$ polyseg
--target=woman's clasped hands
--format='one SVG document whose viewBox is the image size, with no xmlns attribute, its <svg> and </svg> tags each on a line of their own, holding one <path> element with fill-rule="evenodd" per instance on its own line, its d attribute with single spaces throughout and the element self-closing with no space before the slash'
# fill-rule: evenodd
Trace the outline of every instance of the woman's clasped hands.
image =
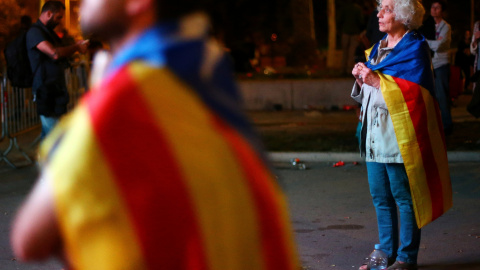
<svg viewBox="0 0 480 270">
<path fill-rule="evenodd" d="M 357 81 L 357 83 L 361 86 L 365 83 L 376 88 L 380 88 L 380 78 L 378 74 L 367 67 L 364 63 L 360 62 L 356 63 L 352 71 L 352 75 L 354 76 Z"/>
</svg>

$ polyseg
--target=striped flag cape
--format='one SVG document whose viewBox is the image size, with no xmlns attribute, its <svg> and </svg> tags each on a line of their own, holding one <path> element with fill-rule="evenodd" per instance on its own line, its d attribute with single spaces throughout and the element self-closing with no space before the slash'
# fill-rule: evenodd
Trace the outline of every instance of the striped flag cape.
<svg viewBox="0 0 480 270">
<path fill-rule="evenodd" d="M 370 61 L 365 64 L 380 76 L 380 87 L 388 109 L 390 113 L 398 143 L 408 176 L 417 224 L 420 228 L 438 218 L 452 206 L 452 193 L 445 141 L 438 103 L 435 98 L 433 76 L 429 48 L 423 36 L 414 31 L 406 34 L 385 59 L 377 65 L 372 65 Z M 367 59 L 377 54 L 379 43 L 366 51 Z"/>
<path fill-rule="evenodd" d="M 56 210 L 68 257 L 75 269 L 258 269 L 264 270 L 297 269 L 298 265 L 285 198 L 264 160 L 245 118 L 240 111 L 233 81 L 224 57 L 217 57 L 221 49 L 203 40 L 166 43 L 164 33 L 155 28 L 133 44 L 135 53 L 125 57 L 113 72 L 90 93 L 72 113 L 62 120 L 42 146 L 42 152 L 45 157 L 45 171 L 52 180 Z M 200 68 L 212 67 L 210 75 Z M 204 62 L 215 58 L 214 65 Z"/>
</svg>

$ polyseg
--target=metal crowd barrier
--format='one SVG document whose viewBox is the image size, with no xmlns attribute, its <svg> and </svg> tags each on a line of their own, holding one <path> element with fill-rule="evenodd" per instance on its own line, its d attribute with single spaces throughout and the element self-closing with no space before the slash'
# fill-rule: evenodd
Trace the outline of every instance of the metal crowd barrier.
<svg viewBox="0 0 480 270">
<path fill-rule="evenodd" d="M 67 110 L 70 111 L 76 106 L 81 98 L 88 90 L 88 71 L 87 73 L 88 68 L 86 64 L 81 63 L 73 65 L 71 68 L 66 69 L 65 74 L 66 84 L 70 99 L 69 103 L 67 106 Z"/>
<path fill-rule="evenodd" d="M 14 168 L 17 167 L 7 158 L 14 146 L 29 163 L 33 163 L 31 159 L 22 148 L 18 145 L 17 137 L 34 129 L 40 126 L 40 121 L 36 111 L 36 105 L 33 101 L 33 97 L 31 88 L 25 88 L 13 87 L 4 75 L 2 82 L 1 90 L 2 102 L 2 140 L 7 139 L 10 141 L 6 150 L 1 152 L 1 159 Z"/>
<path fill-rule="evenodd" d="M 14 148 L 24 157 L 29 164 L 33 163 L 32 159 L 18 143 L 18 137 L 41 127 L 40 119 L 37 113 L 36 106 L 31 88 L 26 88 L 12 87 L 5 74 L 1 82 L 1 131 L 0 143 L 4 140 L 8 140 L 8 147 L 4 150 L 0 150 L 0 162 L 4 161 L 13 168 L 18 168 L 8 157 Z M 68 92 L 71 100 L 67 106 L 68 111 L 71 111 L 79 101 L 81 97 L 88 89 L 87 84 L 88 80 L 87 75 L 87 67 L 83 64 L 75 64 L 65 70 L 65 78 Z M 40 133 L 26 148 L 31 149 L 36 146 L 40 140 Z"/>
</svg>

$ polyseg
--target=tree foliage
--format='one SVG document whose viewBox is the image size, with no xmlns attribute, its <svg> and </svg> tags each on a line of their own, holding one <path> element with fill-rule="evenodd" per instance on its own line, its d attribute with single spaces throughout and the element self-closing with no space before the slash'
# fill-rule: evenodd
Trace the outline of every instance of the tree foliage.
<svg viewBox="0 0 480 270">
<path fill-rule="evenodd" d="M 0 64 L 4 64 L 4 60 L 3 52 L 5 45 L 12 37 L 12 36 L 16 31 L 18 27 L 20 19 L 20 8 L 16 1 L 17 0 L 1 0 L 0 3 L 0 48 L 2 53 L 0 53 Z"/>
</svg>

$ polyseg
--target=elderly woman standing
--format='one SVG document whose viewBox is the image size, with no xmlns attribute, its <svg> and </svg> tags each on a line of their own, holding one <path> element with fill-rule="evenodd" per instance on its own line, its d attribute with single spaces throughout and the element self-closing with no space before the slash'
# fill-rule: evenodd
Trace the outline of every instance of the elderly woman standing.
<svg viewBox="0 0 480 270">
<path fill-rule="evenodd" d="M 377 216 L 379 239 L 382 249 L 389 257 L 389 269 L 416 269 L 421 233 L 420 229 L 443 214 L 452 204 L 451 186 L 442 125 L 438 104 L 433 93 L 434 86 L 429 47 L 423 36 L 414 30 L 420 27 L 425 10 L 418 0 L 377 0 L 379 4 L 379 30 L 386 33 L 385 38 L 366 51 L 368 62 L 355 64 L 352 73 L 356 80 L 351 96 L 362 105 L 362 126 L 360 152 L 366 159 L 369 186 Z M 397 204 L 401 225 L 398 229 Z M 368 263 L 359 269 L 369 269 Z"/>
</svg>

